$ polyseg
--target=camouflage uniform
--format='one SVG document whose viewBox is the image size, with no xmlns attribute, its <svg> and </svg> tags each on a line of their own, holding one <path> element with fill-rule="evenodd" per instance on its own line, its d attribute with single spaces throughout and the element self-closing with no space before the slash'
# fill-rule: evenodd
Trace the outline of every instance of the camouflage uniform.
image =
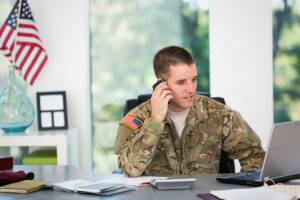
<svg viewBox="0 0 300 200">
<path fill-rule="evenodd" d="M 194 173 L 218 173 L 220 159 L 221 149 L 229 153 L 230 158 L 235 159 L 239 159 L 243 171 L 261 167 L 265 153 L 261 147 L 260 140 L 248 124 L 244 121 L 239 113 L 220 103 L 207 97 L 197 95 L 193 106 L 186 119 L 186 124 L 183 130 L 181 139 L 179 138 L 174 125 L 167 115 L 164 121 L 160 123 L 151 118 L 151 109 L 150 100 L 143 103 L 128 113 L 144 122 L 137 128 L 131 128 L 125 125 L 123 121 L 120 122 L 115 147 L 115 152 L 118 156 L 118 164 L 125 174 L 129 176 L 152 175 L 187 174 Z"/>
</svg>

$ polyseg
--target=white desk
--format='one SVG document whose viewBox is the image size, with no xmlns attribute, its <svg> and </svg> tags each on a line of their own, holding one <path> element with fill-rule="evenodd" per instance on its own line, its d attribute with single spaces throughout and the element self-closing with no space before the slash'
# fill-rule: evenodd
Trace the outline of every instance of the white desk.
<svg viewBox="0 0 300 200">
<path fill-rule="evenodd" d="M 64 165 L 71 164 L 78 165 L 78 130 L 74 128 L 70 128 L 72 129 L 64 130 L 42 131 L 36 131 L 28 129 L 24 135 L 6 135 L 0 134 L 0 146 L 5 147 L 21 146 L 30 147 L 55 147 L 57 152 L 57 165 Z"/>
</svg>

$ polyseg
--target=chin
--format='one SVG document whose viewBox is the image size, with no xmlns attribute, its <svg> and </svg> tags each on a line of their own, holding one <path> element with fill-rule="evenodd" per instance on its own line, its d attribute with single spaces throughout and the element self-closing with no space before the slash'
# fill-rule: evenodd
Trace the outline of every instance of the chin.
<svg viewBox="0 0 300 200">
<path fill-rule="evenodd" d="M 193 103 L 183 106 L 187 109 L 192 107 L 193 105 Z"/>
<path fill-rule="evenodd" d="M 191 108 L 193 106 L 194 102 L 194 97 L 191 101 L 187 102 L 183 102 L 182 105 L 183 107 L 187 108 Z"/>
<path fill-rule="evenodd" d="M 182 107 L 184 109 L 188 109 L 192 107 L 193 107 L 193 102 L 189 103 L 183 103 L 179 106 Z"/>
</svg>

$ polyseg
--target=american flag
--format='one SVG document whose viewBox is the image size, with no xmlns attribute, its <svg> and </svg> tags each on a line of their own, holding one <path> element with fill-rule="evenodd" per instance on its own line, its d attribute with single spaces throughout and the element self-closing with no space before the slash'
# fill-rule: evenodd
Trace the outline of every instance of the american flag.
<svg viewBox="0 0 300 200">
<path fill-rule="evenodd" d="M 38 30 L 36 26 L 29 6 L 26 0 L 21 0 L 21 5 L 20 16 L 17 24 L 18 16 L 19 0 L 17 0 L 12 10 L 4 23 L 0 28 L 0 49 L 9 60 L 11 63 L 15 64 L 16 68 L 20 72 L 24 79 L 32 85 L 49 58 L 48 57 L 41 40 L 39 37 Z"/>
<path fill-rule="evenodd" d="M 140 120 L 136 117 L 132 115 L 129 114 L 127 115 L 122 119 L 122 123 L 134 129 L 136 129 L 140 126 L 142 125 L 142 121 Z"/>
</svg>

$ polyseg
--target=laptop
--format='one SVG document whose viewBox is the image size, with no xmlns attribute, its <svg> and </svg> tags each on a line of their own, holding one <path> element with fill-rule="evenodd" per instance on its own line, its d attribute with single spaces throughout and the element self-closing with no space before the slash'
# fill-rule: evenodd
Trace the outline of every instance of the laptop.
<svg viewBox="0 0 300 200">
<path fill-rule="evenodd" d="M 292 121 L 288 122 L 280 123 L 273 124 L 271 134 L 269 138 L 267 149 L 263 165 L 261 170 L 253 171 L 249 172 L 245 172 L 226 174 L 221 174 L 216 178 L 218 182 L 254 186 L 261 186 L 265 183 L 270 184 L 278 183 L 300 178 L 300 121 Z"/>
</svg>

